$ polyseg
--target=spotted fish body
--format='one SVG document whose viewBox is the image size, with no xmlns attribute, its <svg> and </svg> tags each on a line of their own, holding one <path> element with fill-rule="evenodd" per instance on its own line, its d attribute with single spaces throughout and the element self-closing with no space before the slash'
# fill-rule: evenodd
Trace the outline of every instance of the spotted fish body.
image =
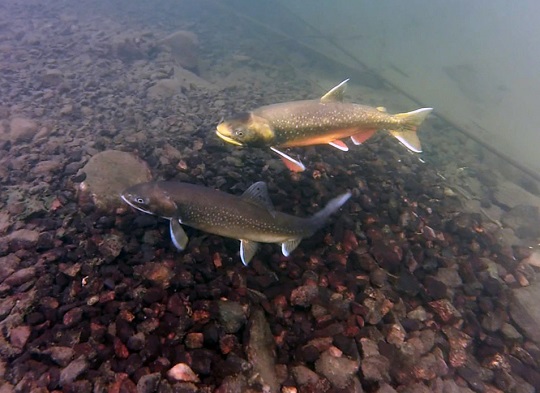
<svg viewBox="0 0 540 393">
<path fill-rule="evenodd" d="M 188 243 L 187 236 L 183 230 L 181 224 L 214 234 L 241 240 L 241 259 L 246 265 L 256 252 L 259 243 L 281 243 L 283 253 L 288 256 L 304 237 L 308 237 L 324 225 L 329 216 L 340 208 L 350 197 L 349 192 L 334 199 L 321 211 L 309 218 L 301 218 L 275 211 L 268 196 L 265 182 L 254 183 L 242 196 L 236 196 L 208 188 L 187 183 L 159 181 L 139 184 L 129 188 L 122 193 L 121 198 L 131 206 L 143 212 L 156 215 L 170 220 L 170 232 L 173 244 L 182 251 Z"/>
<path fill-rule="evenodd" d="M 302 164 L 278 149 L 281 148 L 328 144 L 343 151 L 348 151 L 348 146 L 341 140 L 348 137 L 357 145 L 368 139 L 379 129 L 386 129 L 409 149 L 415 152 L 421 152 L 421 145 L 416 133 L 417 128 L 432 110 L 432 108 L 423 108 L 412 112 L 390 115 L 383 109 L 358 104 L 343 102 L 343 97 L 347 81 L 344 81 L 317 100 L 294 101 L 264 106 L 224 121 L 217 126 L 217 135 L 225 141 L 233 144 L 257 147 L 269 147 L 281 156 L 284 162 L 291 170 L 300 171 L 306 169 Z"/>
<path fill-rule="evenodd" d="M 318 144 L 326 144 L 344 138 L 380 129 L 394 129 L 401 128 L 404 123 L 403 119 L 390 115 L 375 108 L 359 104 L 339 102 L 322 102 L 318 99 L 285 103 L 281 103 L 260 107 L 252 112 L 254 118 L 265 119 L 274 132 L 274 136 L 270 143 L 277 147 L 289 147 L 308 146 Z"/>
</svg>

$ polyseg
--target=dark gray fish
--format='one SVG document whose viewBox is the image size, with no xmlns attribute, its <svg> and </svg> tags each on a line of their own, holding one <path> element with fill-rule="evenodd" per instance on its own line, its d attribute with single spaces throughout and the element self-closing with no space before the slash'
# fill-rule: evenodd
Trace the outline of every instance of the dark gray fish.
<svg viewBox="0 0 540 393">
<path fill-rule="evenodd" d="M 330 215 L 337 211 L 350 197 L 350 193 L 343 194 L 333 199 L 319 212 L 308 218 L 301 218 L 275 211 L 267 192 L 267 185 L 263 182 L 256 182 L 239 197 L 206 187 L 181 182 L 159 181 L 138 184 L 127 189 L 122 193 L 121 198 L 132 207 L 143 212 L 159 216 L 170 220 L 170 232 L 173 243 L 180 251 L 186 248 L 188 238 L 181 225 L 186 225 L 210 233 L 240 240 L 240 255 L 243 263 L 247 265 L 255 254 L 260 243 L 276 243 L 281 244 L 283 254 L 287 256 L 296 248 L 302 239 L 312 235 L 325 224 Z"/>
</svg>

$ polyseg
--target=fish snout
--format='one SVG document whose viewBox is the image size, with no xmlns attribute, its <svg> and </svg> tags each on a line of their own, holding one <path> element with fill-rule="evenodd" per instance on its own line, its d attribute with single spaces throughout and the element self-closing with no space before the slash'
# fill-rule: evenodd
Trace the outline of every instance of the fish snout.
<svg viewBox="0 0 540 393">
<path fill-rule="evenodd" d="M 242 146 L 242 143 L 238 142 L 237 140 L 233 139 L 233 132 L 231 128 L 227 123 L 228 122 L 221 122 L 217 127 L 216 131 L 216 135 L 220 138 L 224 140 L 225 142 L 240 146 Z"/>
</svg>

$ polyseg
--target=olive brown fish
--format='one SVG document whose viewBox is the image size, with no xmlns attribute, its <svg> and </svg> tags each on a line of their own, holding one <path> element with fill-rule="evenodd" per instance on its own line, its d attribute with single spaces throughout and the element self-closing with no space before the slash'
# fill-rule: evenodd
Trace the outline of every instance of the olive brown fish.
<svg viewBox="0 0 540 393">
<path fill-rule="evenodd" d="M 294 101 L 274 104 L 260 107 L 250 112 L 238 115 L 222 122 L 217 127 L 216 133 L 222 139 L 231 144 L 256 147 L 268 147 L 281 156 L 282 160 L 289 169 L 297 172 L 305 170 L 304 165 L 277 148 L 308 146 L 320 144 L 328 144 L 343 151 L 348 151 L 348 147 L 341 139 L 351 137 L 352 142 L 357 145 L 367 140 L 379 129 L 386 129 L 411 151 L 421 152 L 421 145 L 416 133 L 418 127 L 432 110 L 432 108 L 422 108 L 408 113 L 390 114 L 383 108 L 377 108 L 353 103 L 343 102 L 344 93 L 348 80 L 345 80 L 317 100 Z"/>
<path fill-rule="evenodd" d="M 181 225 L 185 225 L 214 234 L 240 240 L 240 255 L 243 263 L 247 265 L 257 251 L 259 243 L 281 243 L 283 255 L 287 256 L 295 249 L 303 238 L 311 236 L 325 224 L 330 215 L 337 211 L 350 197 L 351 193 L 345 193 L 333 199 L 321 210 L 310 218 L 301 218 L 275 211 L 267 192 L 267 185 L 263 182 L 256 182 L 239 197 L 206 187 L 186 183 L 170 181 L 159 181 L 138 184 L 128 188 L 121 194 L 121 198 L 128 204 L 137 210 L 170 220 L 170 234 L 174 245 L 180 250 L 186 249 L 188 238 Z"/>
</svg>

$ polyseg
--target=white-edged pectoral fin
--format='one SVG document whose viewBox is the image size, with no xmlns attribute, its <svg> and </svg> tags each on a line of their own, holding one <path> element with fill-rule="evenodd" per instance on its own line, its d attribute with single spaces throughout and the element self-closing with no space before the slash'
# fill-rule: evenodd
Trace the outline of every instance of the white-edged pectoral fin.
<svg viewBox="0 0 540 393">
<path fill-rule="evenodd" d="M 294 172 L 302 172 L 306 169 L 302 162 L 294 159 L 285 153 L 279 150 L 274 147 L 271 147 L 270 149 L 281 156 L 281 159 L 288 169 Z"/>
<path fill-rule="evenodd" d="M 187 244 L 189 239 L 182 227 L 178 218 L 170 218 L 170 233 L 171 239 L 174 245 L 177 249 L 181 251 L 185 250 Z"/>
<path fill-rule="evenodd" d="M 284 256 L 288 257 L 297 247 L 301 241 L 303 239 L 299 238 L 294 238 L 282 243 L 282 252 Z"/>
<path fill-rule="evenodd" d="M 243 263 L 246 267 L 248 265 L 258 249 L 259 243 L 252 241 L 244 240 L 240 240 L 240 256 Z"/>
</svg>

